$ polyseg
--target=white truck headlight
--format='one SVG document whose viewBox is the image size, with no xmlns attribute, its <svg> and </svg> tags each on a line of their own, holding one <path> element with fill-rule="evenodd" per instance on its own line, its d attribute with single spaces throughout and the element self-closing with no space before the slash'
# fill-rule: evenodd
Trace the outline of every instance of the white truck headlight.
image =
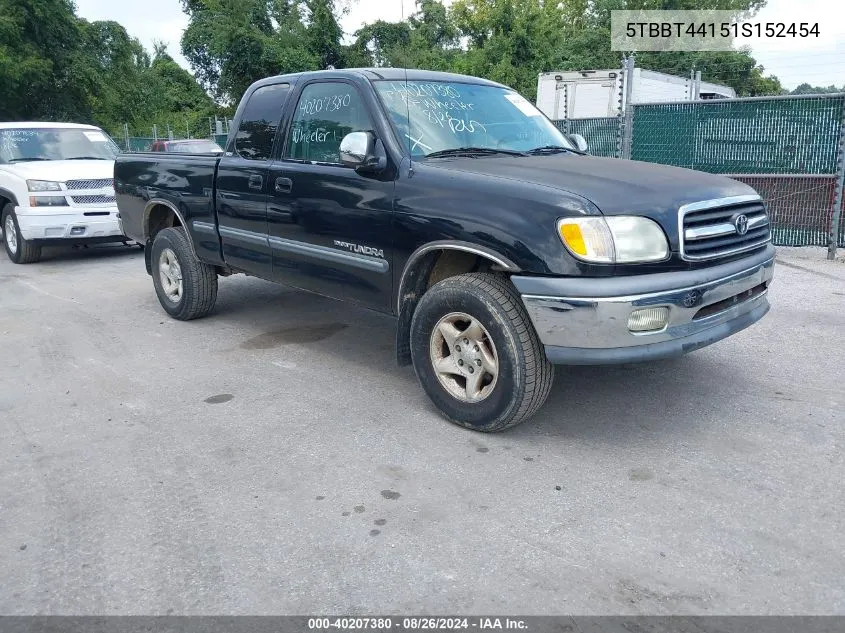
<svg viewBox="0 0 845 633">
<path fill-rule="evenodd" d="M 60 182 L 39 180 L 27 180 L 26 182 L 29 191 L 33 192 L 56 191 L 61 191 Z"/>
<path fill-rule="evenodd" d="M 622 216 L 600 217 L 590 217 L 566 218 L 558 221 L 558 232 L 565 246 L 576 258 L 593 263 L 634 263 L 658 261 L 668 258 L 669 253 L 668 241 L 663 231 L 657 223 L 647 218 L 636 216 Z"/>
</svg>

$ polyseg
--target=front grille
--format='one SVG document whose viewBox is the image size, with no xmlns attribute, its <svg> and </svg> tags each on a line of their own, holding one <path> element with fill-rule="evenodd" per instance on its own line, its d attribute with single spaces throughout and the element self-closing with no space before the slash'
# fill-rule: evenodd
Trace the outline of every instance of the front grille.
<svg viewBox="0 0 845 633">
<path fill-rule="evenodd" d="M 66 182 L 66 186 L 68 190 L 77 190 L 100 189 L 105 187 L 109 187 L 113 185 L 113 179 L 90 179 L 88 180 L 71 180 Z"/>
<path fill-rule="evenodd" d="M 680 209 L 680 248 L 683 259 L 692 261 L 715 259 L 729 256 L 759 248 L 770 241 L 770 226 L 765 204 L 756 196 L 737 197 L 691 204 Z M 747 232 L 741 232 L 744 226 Z"/>
<path fill-rule="evenodd" d="M 89 204 L 106 204 L 115 202 L 115 196 L 97 195 L 85 195 L 81 196 L 72 196 L 71 198 L 74 203 L 82 205 Z"/>
</svg>

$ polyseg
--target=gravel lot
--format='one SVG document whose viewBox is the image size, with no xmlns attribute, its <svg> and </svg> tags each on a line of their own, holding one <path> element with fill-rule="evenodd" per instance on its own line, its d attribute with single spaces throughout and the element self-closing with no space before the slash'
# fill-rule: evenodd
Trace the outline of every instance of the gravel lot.
<svg viewBox="0 0 845 633">
<path fill-rule="evenodd" d="M 560 368 L 551 398 L 535 419 L 505 434 L 486 436 L 456 428 L 438 417 L 409 369 L 395 367 L 393 320 L 351 306 L 240 276 L 222 280 L 217 309 L 207 320 L 174 322 L 160 310 L 138 249 L 110 247 L 72 252 L 50 251 L 40 264 L 19 267 L 0 257 L 0 614 L 508 613 L 513 614 L 845 614 L 845 262 L 824 262 L 822 250 L 780 251 L 769 316 L 748 331 L 682 359 L 619 368 Z"/>
</svg>

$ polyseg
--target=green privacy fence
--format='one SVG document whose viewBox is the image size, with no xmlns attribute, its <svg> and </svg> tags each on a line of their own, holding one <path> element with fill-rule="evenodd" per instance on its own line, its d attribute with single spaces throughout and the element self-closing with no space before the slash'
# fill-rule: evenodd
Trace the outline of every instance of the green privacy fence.
<svg viewBox="0 0 845 633">
<path fill-rule="evenodd" d="M 716 173 L 829 174 L 836 172 L 841 124 L 845 110 L 845 95 L 815 95 L 808 98 L 752 99 L 643 105 L 634 106 L 631 159 L 679 166 Z"/>
<path fill-rule="evenodd" d="M 590 153 L 595 156 L 618 157 L 617 144 L 617 138 L 620 131 L 621 119 L 617 117 L 600 117 L 594 118 L 562 120 L 553 122 L 564 134 L 579 134 L 587 140 Z"/>
<path fill-rule="evenodd" d="M 608 118 L 555 121 L 561 131 L 584 135 L 592 155 L 622 157 L 727 175 L 752 186 L 766 201 L 772 220 L 774 243 L 779 245 L 845 247 L 845 203 L 842 192 L 845 175 L 845 94 L 835 94 L 650 104 L 635 104 L 624 116 Z M 834 209 L 840 207 L 839 231 L 834 231 Z M 617 136 L 630 142 L 617 144 Z M 618 153 L 617 146 L 627 149 Z"/>
</svg>

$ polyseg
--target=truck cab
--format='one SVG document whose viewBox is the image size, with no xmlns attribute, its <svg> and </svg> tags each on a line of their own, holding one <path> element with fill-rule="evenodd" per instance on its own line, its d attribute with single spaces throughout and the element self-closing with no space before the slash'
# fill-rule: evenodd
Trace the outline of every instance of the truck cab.
<svg viewBox="0 0 845 633">
<path fill-rule="evenodd" d="M 659 165 L 592 157 L 581 151 L 526 99 L 506 86 L 475 77 L 405 69 L 352 69 L 302 73 L 268 78 L 251 85 L 241 101 L 222 157 L 143 153 L 119 157 L 114 168 L 118 202 L 126 234 L 145 245 L 147 269 L 163 309 L 175 319 L 201 318 L 214 308 L 218 276 L 245 273 L 376 310 L 396 317 L 397 362 L 413 366 L 423 388 L 447 420 L 483 432 L 502 431 L 530 417 L 546 400 L 554 378 L 553 365 L 626 363 L 681 355 L 733 335 L 766 315 L 774 259 L 766 207 L 751 187 L 723 177 Z"/>
</svg>

